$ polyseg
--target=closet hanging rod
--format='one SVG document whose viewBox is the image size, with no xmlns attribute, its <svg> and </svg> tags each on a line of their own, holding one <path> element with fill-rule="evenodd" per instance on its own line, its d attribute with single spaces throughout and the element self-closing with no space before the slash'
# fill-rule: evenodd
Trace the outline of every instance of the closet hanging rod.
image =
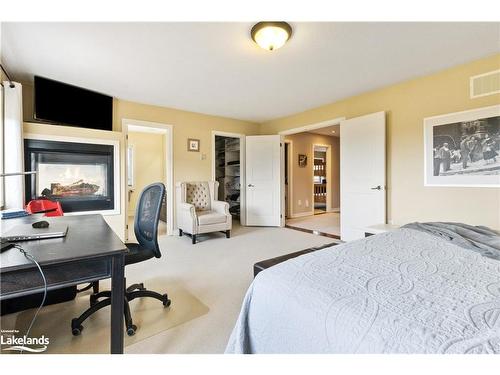
<svg viewBox="0 0 500 375">
<path fill-rule="evenodd" d="M 4 68 L 2 64 L 0 64 L 0 69 L 3 71 L 7 78 L 10 84 L 10 88 L 14 88 L 15 86 L 13 82 L 5 68 Z"/>
</svg>

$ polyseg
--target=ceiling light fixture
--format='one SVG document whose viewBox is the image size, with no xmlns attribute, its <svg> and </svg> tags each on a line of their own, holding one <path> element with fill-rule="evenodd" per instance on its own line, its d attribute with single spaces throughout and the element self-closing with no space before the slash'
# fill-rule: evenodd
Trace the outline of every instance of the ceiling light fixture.
<svg viewBox="0 0 500 375">
<path fill-rule="evenodd" d="M 279 21 L 279 22 L 274 21 L 272 22 L 260 22 L 254 25 L 251 30 L 251 36 L 254 41 L 262 48 L 267 50 L 272 51 L 281 47 L 288 41 L 292 34 L 292 27 L 288 23 Z"/>
</svg>

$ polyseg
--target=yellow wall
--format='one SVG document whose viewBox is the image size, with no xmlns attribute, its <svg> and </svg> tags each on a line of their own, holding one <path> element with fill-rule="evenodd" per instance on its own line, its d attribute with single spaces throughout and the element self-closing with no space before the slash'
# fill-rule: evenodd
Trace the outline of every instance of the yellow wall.
<svg viewBox="0 0 500 375">
<path fill-rule="evenodd" d="M 134 182 L 133 191 L 130 195 L 130 199 L 128 202 L 128 216 L 134 216 L 137 202 L 140 192 L 148 185 L 155 182 L 165 182 L 165 170 L 166 166 L 165 157 L 165 136 L 161 134 L 134 132 L 128 132 L 128 145 L 133 147 L 133 170 Z"/>
<path fill-rule="evenodd" d="M 216 130 L 250 135 L 259 133 L 259 124 L 240 120 L 185 111 L 164 107 L 150 105 L 118 99 L 115 98 L 113 104 L 113 131 L 122 132 L 122 119 L 129 119 L 156 122 L 173 125 L 174 161 L 174 181 L 197 180 L 206 180 L 211 178 L 211 131 Z M 33 87 L 28 84 L 23 84 L 23 96 L 24 122 L 31 122 L 33 111 Z M 200 152 L 187 152 L 187 138 L 200 139 Z M 205 159 L 201 161 L 201 155 L 206 155 Z"/>
<path fill-rule="evenodd" d="M 206 180 L 211 178 L 211 131 L 216 130 L 247 134 L 275 134 L 283 130 L 340 117 L 350 118 L 384 110 L 387 114 L 388 218 L 396 224 L 402 224 L 411 221 L 439 220 L 460 221 L 500 228 L 500 189 L 490 188 L 423 187 L 423 118 L 443 114 L 488 106 L 500 103 L 500 94 L 474 99 L 469 99 L 469 77 L 500 68 L 500 54 L 494 56 L 449 69 L 438 73 L 370 92 L 297 114 L 260 124 L 126 101 L 118 99 L 114 100 L 114 132 L 96 132 L 75 128 L 25 123 L 25 132 L 74 136 L 91 134 L 97 138 L 108 137 L 119 139 L 122 145 L 121 123 L 124 118 L 164 123 L 173 125 L 174 182 L 185 180 Z M 201 139 L 201 152 L 187 152 L 186 143 L 188 138 Z M 29 86 L 23 86 L 26 91 L 25 102 L 29 105 Z M 114 225 L 115 230 L 120 236 L 124 231 L 122 227 Z M 123 150 L 122 146 L 122 164 L 121 171 L 123 177 Z M 120 220 L 115 217 L 110 221 Z M 122 198 L 126 195 L 123 189 Z M 206 158 L 201 160 L 203 153 Z"/>
<path fill-rule="evenodd" d="M 292 185 L 292 217 L 295 215 L 309 212 L 313 212 L 314 203 L 312 199 L 313 191 L 313 144 L 330 145 L 332 149 L 332 159 L 330 165 L 326 167 L 330 169 L 331 181 L 327 181 L 330 185 L 331 191 L 332 203 L 331 204 L 332 208 L 338 208 L 340 203 L 340 186 L 339 181 L 340 164 L 339 166 L 340 155 L 339 138 L 331 136 L 309 133 L 300 133 L 287 136 L 284 138 L 292 143 L 292 154 L 289 161 L 292 167 L 292 177 L 291 181 Z M 307 155 L 307 167 L 298 167 L 298 154 L 303 154 Z M 307 200 L 310 206 L 305 205 Z"/>
<path fill-rule="evenodd" d="M 440 187 L 424 187 L 423 136 L 423 118 L 432 116 L 500 104 L 500 94 L 473 99 L 469 99 L 469 77 L 500 68 L 500 54 L 452 68 L 432 75 L 408 81 L 303 112 L 261 124 L 261 134 L 275 134 L 281 131 L 340 117 L 351 118 L 379 111 L 386 111 L 387 125 L 387 153 L 388 219 L 396 224 L 402 224 L 416 220 L 421 221 L 437 220 L 466 222 L 472 224 L 480 224 L 500 229 L 500 188 Z"/>
<path fill-rule="evenodd" d="M 211 180 L 211 131 L 216 130 L 250 135 L 259 133 L 259 124 L 226 118 L 201 114 L 162 107 L 154 106 L 121 100 L 114 100 L 114 117 L 113 130 L 121 131 L 122 119 L 130 119 L 157 122 L 173 125 L 174 161 L 174 181 L 199 180 Z M 187 138 L 200 139 L 200 152 L 187 152 Z M 205 159 L 201 161 L 201 155 L 205 155 Z"/>
<path fill-rule="evenodd" d="M 173 158 L 174 188 L 176 182 L 188 180 L 211 180 L 211 131 L 215 130 L 246 134 L 250 135 L 259 133 L 259 124 L 249 122 L 155 106 L 115 99 L 113 113 L 113 132 L 100 131 L 64 126 L 43 125 L 30 122 L 32 111 L 32 87 L 28 85 L 23 85 L 24 127 L 24 132 L 42 135 L 57 135 L 69 137 L 111 139 L 120 140 L 121 205 L 121 215 L 104 216 L 106 220 L 117 234 L 124 240 L 125 226 L 126 220 L 123 209 L 127 201 L 125 185 L 125 164 L 124 137 L 122 131 L 122 119 L 129 119 L 164 123 L 173 126 Z M 200 139 L 200 152 L 187 152 L 187 138 Z M 201 160 L 203 154 L 205 159 Z"/>
</svg>

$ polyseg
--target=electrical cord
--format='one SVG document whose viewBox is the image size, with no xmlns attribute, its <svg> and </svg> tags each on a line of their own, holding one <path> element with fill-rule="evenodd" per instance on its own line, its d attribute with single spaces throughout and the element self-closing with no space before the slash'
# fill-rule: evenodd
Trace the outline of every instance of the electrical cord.
<svg viewBox="0 0 500 375">
<path fill-rule="evenodd" d="M 40 265 L 33 256 L 24 250 L 20 245 L 16 244 L 13 246 L 18 249 L 25 257 L 36 265 L 42 277 L 44 284 L 44 292 L 42 301 L 35 313 L 26 332 L 25 336 L 28 337 L 31 330 L 42 307 L 44 306 L 47 294 L 47 281 L 44 273 Z M 21 351 L 21 355 L 23 353 L 22 349 Z"/>
</svg>

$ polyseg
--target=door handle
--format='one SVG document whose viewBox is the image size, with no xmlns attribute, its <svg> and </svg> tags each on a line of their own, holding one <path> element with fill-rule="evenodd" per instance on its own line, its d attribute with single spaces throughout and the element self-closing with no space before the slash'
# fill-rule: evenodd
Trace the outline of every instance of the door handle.
<svg viewBox="0 0 500 375">
<path fill-rule="evenodd" d="M 248 184 L 248 187 L 256 187 L 252 184 Z"/>
<path fill-rule="evenodd" d="M 379 186 L 373 187 L 372 186 L 371 190 L 382 190 L 382 189 L 381 185 L 377 185 Z"/>
</svg>

